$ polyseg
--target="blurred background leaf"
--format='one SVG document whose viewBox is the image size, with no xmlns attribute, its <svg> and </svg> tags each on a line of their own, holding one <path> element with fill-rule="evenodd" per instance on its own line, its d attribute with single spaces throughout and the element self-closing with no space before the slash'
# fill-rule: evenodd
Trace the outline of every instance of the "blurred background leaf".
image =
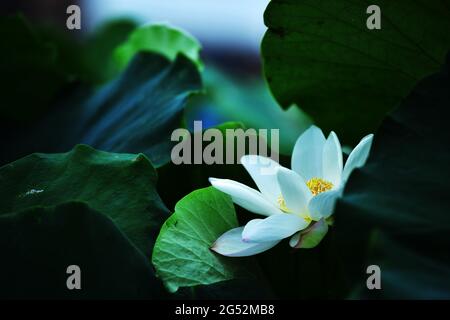
<svg viewBox="0 0 450 320">
<path fill-rule="evenodd" d="M 5 158 L 1 159 L 4 163 L 33 152 L 61 152 L 69 150 L 78 143 L 85 143 L 102 150 L 117 152 L 145 153 L 155 165 L 159 166 L 169 161 L 172 143 L 170 139 L 172 131 L 180 126 L 185 103 L 191 94 L 201 89 L 201 81 L 200 76 L 194 64 L 181 55 L 172 63 L 162 56 L 150 53 L 139 53 L 129 66 L 126 71 L 113 81 L 95 91 L 84 88 L 75 91 L 59 102 L 57 108 L 41 122 L 37 124 L 22 135 L 5 142 Z"/>
<path fill-rule="evenodd" d="M 186 111 L 186 123 L 192 127 L 193 121 L 201 118 L 206 128 L 225 122 L 238 120 L 243 123 L 245 127 L 257 129 L 279 129 L 280 152 L 286 155 L 290 154 L 297 139 L 302 132 L 312 124 L 310 118 L 297 107 L 293 106 L 287 110 L 282 110 L 271 95 L 264 80 L 254 77 L 240 77 L 230 74 L 211 63 L 206 65 L 203 75 L 205 94 L 196 96 L 189 102 Z"/>
<path fill-rule="evenodd" d="M 203 63 L 200 58 L 200 54 L 201 46 L 197 39 L 188 34 L 184 31 L 166 24 L 152 24 L 142 26 L 131 32 L 126 41 L 116 48 L 113 55 L 115 62 L 120 70 L 125 68 L 136 53 L 148 51 L 160 54 L 172 61 L 175 60 L 178 54 L 182 53 L 196 64 L 200 70 L 203 68 Z"/>
<path fill-rule="evenodd" d="M 49 24 L 41 25 L 36 25 L 35 27 L 41 38 L 54 45 L 58 53 L 58 68 L 66 73 L 73 83 L 80 83 L 96 85 L 100 85 L 116 77 L 121 71 L 113 57 L 113 53 L 116 48 L 126 40 L 128 36 L 137 26 L 133 20 L 124 18 L 106 22 L 82 38 L 71 36 L 67 31 Z"/>
<path fill-rule="evenodd" d="M 136 22 L 130 19 L 119 19 L 107 22 L 101 26 L 88 36 L 83 46 L 82 57 L 86 70 L 86 74 L 85 79 L 92 83 L 102 84 L 112 79 L 119 74 L 121 70 L 114 59 L 113 54 L 114 50 L 125 41 L 129 35 L 137 26 Z"/>
</svg>

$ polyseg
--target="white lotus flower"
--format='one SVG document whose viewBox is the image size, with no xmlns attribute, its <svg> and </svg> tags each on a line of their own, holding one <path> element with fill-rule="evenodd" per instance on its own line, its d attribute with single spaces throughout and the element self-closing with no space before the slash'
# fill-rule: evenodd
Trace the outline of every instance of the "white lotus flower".
<svg viewBox="0 0 450 320">
<path fill-rule="evenodd" d="M 330 217 L 333 212 L 336 200 L 341 194 L 345 183 L 353 169 L 364 165 L 368 157 L 372 141 L 373 135 L 365 136 L 350 154 L 344 167 L 341 146 L 335 133 L 331 132 L 327 140 L 319 127 L 312 126 L 297 139 L 291 161 L 292 170 L 283 167 L 271 159 L 255 155 L 242 156 L 241 162 L 256 184 L 260 192 L 235 181 L 224 179 L 209 178 L 210 183 L 219 190 L 230 195 L 234 203 L 254 213 L 268 217 L 264 219 L 254 219 L 248 222 L 245 227 L 241 227 L 230 230 L 217 239 L 211 248 L 218 253 L 227 256 L 247 256 L 256 254 L 272 248 L 284 238 L 291 237 L 290 243 L 292 247 L 310 248 L 318 244 L 328 230 L 326 219 Z"/>
</svg>

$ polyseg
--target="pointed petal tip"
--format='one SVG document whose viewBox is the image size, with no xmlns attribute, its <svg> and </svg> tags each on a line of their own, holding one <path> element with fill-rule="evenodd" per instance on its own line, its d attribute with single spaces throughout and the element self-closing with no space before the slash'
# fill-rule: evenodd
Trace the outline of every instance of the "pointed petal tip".
<svg viewBox="0 0 450 320">
<path fill-rule="evenodd" d="M 222 191 L 220 187 L 221 186 L 221 182 L 222 182 L 227 179 L 222 179 L 211 177 L 209 177 L 208 180 L 211 185 L 215 188 L 221 191 Z"/>
<path fill-rule="evenodd" d="M 363 167 L 368 159 L 370 152 L 372 148 L 372 144 L 374 136 L 373 134 L 369 134 L 361 139 L 361 140 L 351 152 L 348 157 L 343 170 L 343 180 L 346 181 L 349 177 L 353 170 L 357 168 Z"/>
<path fill-rule="evenodd" d="M 217 247 L 214 243 L 213 246 L 212 245 L 209 249 L 214 252 L 214 253 L 219 254 L 223 256 L 232 257 L 232 255 L 227 254 L 223 252 L 220 252 L 220 249 L 218 248 Z"/>
<path fill-rule="evenodd" d="M 320 134 L 318 135 L 324 136 L 323 132 L 321 128 L 313 124 L 302 133 L 301 136 L 313 133 Z"/>
<path fill-rule="evenodd" d="M 212 184 L 220 179 L 217 178 L 211 177 L 210 177 L 209 176 L 208 181 Z"/>
<path fill-rule="evenodd" d="M 364 142 L 365 143 L 369 141 L 372 141 L 374 137 L 374 134 L 372 133 L 370 134 L 369 134 L 365 136 L 361 139 L 360 143 Z"/>
<path fill-rule="evenodd" d="M 255 159 L 256 155 L 243 155 L 240 159 L 240 163 L 245 164 L 243 163 L 248 163 Z"/>
<path fill-rule="evenodd" d="M 322 131 L 319 127 L 312 125 L 299 136 L 294 146 L 291 161 L 291 168 L 302 176 L 307 180 L 315 176 L 322 176 L 322 154 L 326 139 Z"/>
<path fill-rule="evenodd" d="M 322 172 L 324 179 L 331 182 L 335 187 L 339 186 L 341 182 L 343 166 L 343 161 L 342 148 L 338 137 L 334 131 L 331 131 L 327 138 L 323 148 L 322 163 Z"/>
<path fill-rule="evenodd" d="M 279 165 L 278 163 L 277 163 L 269 157 L 264 156 L 255 154 L 250 154 L 252 155 L 243 155 L 240 159 L 240 163 L 244 165 L 246 167 L 249 165 L 258 165 L 262 166 Z"/>
<path fill-rule="evenodd" d="M 245 163 L 248 161 L 249 161 L 249 155 L 243 155 L 240 159 L 240 163 L 244 164 Z"/>
</svg>

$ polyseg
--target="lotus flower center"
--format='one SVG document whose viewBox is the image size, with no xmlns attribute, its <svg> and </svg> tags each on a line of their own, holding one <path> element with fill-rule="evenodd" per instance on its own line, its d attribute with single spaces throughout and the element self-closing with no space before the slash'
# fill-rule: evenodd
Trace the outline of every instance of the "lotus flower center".
<svg viewBox="0 0 450 320">
<path fill-rule="evenodd" d="M 332 190 L 333 184 L 330 182 L 320 178 L 314 177 L 307 181 L 307 185 L 310 190 L 314 196 L 326 191 Z"/>
</svg>

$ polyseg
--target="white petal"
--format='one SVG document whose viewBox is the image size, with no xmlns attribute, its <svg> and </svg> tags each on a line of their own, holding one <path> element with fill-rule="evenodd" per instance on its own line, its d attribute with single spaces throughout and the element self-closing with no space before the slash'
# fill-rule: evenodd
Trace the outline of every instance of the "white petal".
<svg viewBox="0 0 450 320">
<path fill-rule="evenodd" d="M 336 201 L 342 194 L 343 188 L 340 189 L 323 192 L 313 197 L 309 203 L 309 208 L 310 216 L 313 220 L 317 221 L 323 218 L 327 218 L 333 213 Z"/>
<path fill-rule="evenodd" d="M 277 203 L 277 199 L 280 194 L 280 190 L 278 186 L 276 174 L 277 170 L 280 165 L 276 162 L 269 158 L 264 157 L 255 155 L 247 155 L 242 157 L 240 161 L 245 168 L 249 173 L 263 195 L 270 201 L 275 204 Z"/>
<path fill-rule="evenodd" d="M 337 136 L 334 132 L 331 132 L 328 138 L 325 143 L 323 151 L 323 178 L 328 181 L 332 183 L 334 188 L 338 188 L 340 185 L 343 167 L 343 158 L 341 146 Z"/>
<path fill-rule="evenodd" d="M 356 168 L 364 166 L 365 163 L 369 155 L 370 150 L 373 139 L 373 134 L 370 134 L 362 139 L 359 143 L 353 150 L 350 154 L 346 162 L 343 172 L 342 178 L 344 182 L 347 180 L 351 172 Z"/>
<path fill-rule="evenodd" d="M 261 193 L 238 182 L 226 179 L 209 178 L 210 183 L 217 189 L 231 196 L 234 203 L 254 213 L 269 216 L 273 214 L 277 214 L 282 213 L 281 211 L 266 199 L 263 197 Z"/>
<path fill-rule="evenodd" d="M 281 193 L 285 201 L 287 208 L 291 210 L 293 213 L 302 214 L 307 214 L 308 210 L 308 203 L 312 197 L 312 194 L 301 176 L 292 170 L 280 167 L 277 174 L 278 181 L 281 191 Z"/>
<path fill-rule="evenodd" d="M 232 257 L 238 257 L 254 255 L 267 250 L 275 246 L 280 241 L 275 241 L 258 243 L 254 243 L 244 242 L 242 239 L 242 232 L 245 227 L 239 227 L 228 231 L 219 237 L 212 246 L 210 249 L 222 255 Z"/>
<path fill-rule="evenodd" d="M 243 241 L 254 242 L 276 241 L 291 236 L 296 232 L 305 228 L 310 224 L 295 214 L 282 213 L 284 214 L 276 214 L 264 219 L 258 219 L 252 220 L 246 225 L 242 234 Z"/>
<path fill-rule="evenodd" d="M 312 126 L 304 132 L 298 139 L 295 144 L 292 156 L 292 163 L 291 165 L 292 169 L 298 173 L 307 181 L 314 177 L 323 177 L 322 163 L 323 149 L 326 140 L 321 130 L 317 126 Z"/>
</svg>

